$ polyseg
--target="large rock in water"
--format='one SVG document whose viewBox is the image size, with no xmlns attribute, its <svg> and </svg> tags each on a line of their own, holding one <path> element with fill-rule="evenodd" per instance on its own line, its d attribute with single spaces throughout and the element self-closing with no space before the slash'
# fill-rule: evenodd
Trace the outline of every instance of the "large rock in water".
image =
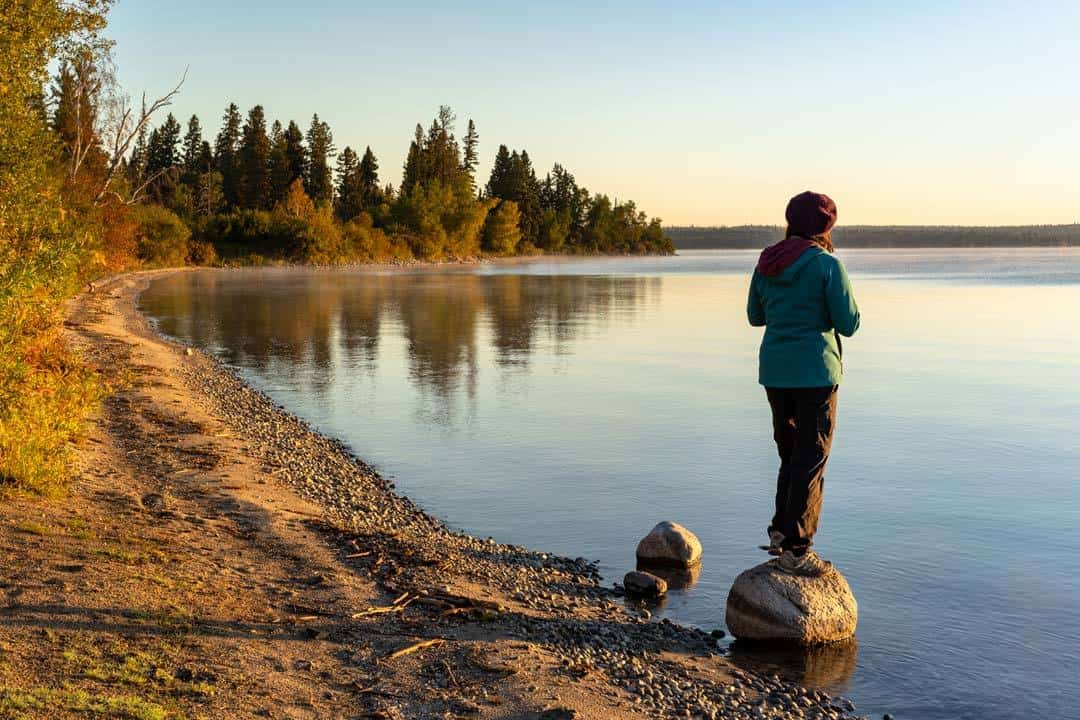
<svg viewBox="0 0 1080 720">
<path fill-rule="evenodd" d="M 678 567 L 690 567 L 700 562 L 702 551 L 701 543 L 695 535 L 684 527 L 674 522 L 665 521 L 656 525 L 649 534 L 640 541 L 636 550 L 636 555 L 639 562 Z"/>
<path fill-rule="evenodd" d="M 738 576 L 728 594 L 725 621 L 734 636 L 739 639 L 766 641 L 785 641 L 805 645 L 826 643 L 849 639 L 854 635 L 857 623 L 857 603 L 845 578 L 835 569 L 819 577 L 800 577 L 785 573 L 776 568 L 773 560 L 746 570 Z"/>
</svg>

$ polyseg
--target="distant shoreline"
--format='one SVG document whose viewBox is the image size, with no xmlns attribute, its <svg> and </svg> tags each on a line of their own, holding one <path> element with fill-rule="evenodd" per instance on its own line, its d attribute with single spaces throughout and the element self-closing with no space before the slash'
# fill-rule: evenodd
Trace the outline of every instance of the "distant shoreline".
<svg viewBox="0 0 1080 720">
<path fill-rule="evenodd" d="M 1010 226 L 881 226 L 856 225 L 839 227 L 832 233 L 837 247 L 853 248 L 881 249 L 934 248 L 1080 247 L 1080 224 L 1064 225 Z M 683 226 L 665 227 L 665 231 L 672 239 L 677 250 L 704 249 L 749 249 L 760 248 L 783 239 L 784 229 L 779 226 L 744 225 L 709 227 Z"/>
</svg>

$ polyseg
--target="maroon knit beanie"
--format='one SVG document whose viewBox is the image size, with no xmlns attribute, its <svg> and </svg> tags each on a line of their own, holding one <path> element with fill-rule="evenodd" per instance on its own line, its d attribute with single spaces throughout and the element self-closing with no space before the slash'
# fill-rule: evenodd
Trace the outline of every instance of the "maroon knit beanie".
<svg viewBox="0 0 1080 720">
<path fill-rule="evenodd" d="M 786 209 L 786 219 L 790 229 L 794 234 L 806 238 L 812 238 L 824 235 L 833 227 L 837 219 L 837 207 L 833 200 L 823 194 L 807 191 L 792 198 L 789 202 Z"/>
</svg>

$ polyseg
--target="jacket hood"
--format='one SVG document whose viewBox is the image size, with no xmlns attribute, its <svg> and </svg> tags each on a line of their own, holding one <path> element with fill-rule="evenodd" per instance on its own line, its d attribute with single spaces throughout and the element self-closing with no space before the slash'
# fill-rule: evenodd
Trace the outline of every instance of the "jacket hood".
<svg viewBox="0 0 1080 720">
<path fill-rule="evenodd" d="M 783 283 L 789 282 L 797 273 L 799 269 L 811 259 L 825 253 L 824 249 L 814 241 L 797 236 L 792 236 L 780 242 L 768 247 L 761 253 L 757 266 L 758 273 L 767 279 Z"/>
</svg>

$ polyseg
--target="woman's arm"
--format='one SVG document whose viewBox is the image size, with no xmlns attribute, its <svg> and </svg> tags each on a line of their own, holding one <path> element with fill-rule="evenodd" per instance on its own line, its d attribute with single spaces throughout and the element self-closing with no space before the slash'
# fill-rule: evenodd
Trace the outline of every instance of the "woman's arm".
<svg viewBox="0 0 1080 720">
<path fill-rule="evenodd" d="M 834 328 L 843 336 L 850 337 L 857 331 L 860 325 L 860 314 L 847 273 L 843 265 L 839 260 L 835 260 L 826 280 L 825 294 L 828 311 Z"/>
<path fill-rule="evenodd" d="M 749 292 L 747 307 L 747 314 L 750 326 L 759 327 L 766 325 L 765 312 L 758 289 L 759 282 L 760 282 L 757 270 L 755 268 L 751 281 Z"/>
</svg>

